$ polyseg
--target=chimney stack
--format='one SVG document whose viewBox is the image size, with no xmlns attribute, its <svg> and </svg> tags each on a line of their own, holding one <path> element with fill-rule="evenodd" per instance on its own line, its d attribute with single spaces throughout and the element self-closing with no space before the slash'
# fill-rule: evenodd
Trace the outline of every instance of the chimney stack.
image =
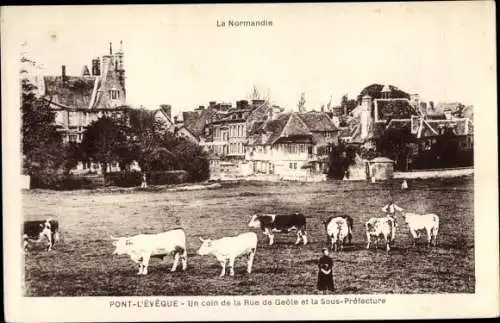
<svg viewBox="0 0 500 323">
<path fill-rule="evenodd" d="M 66 66 L 64 65 L 62 65 L 61 72 L 62 80 L 64 84 L 66 81 Z"/>
</svg>

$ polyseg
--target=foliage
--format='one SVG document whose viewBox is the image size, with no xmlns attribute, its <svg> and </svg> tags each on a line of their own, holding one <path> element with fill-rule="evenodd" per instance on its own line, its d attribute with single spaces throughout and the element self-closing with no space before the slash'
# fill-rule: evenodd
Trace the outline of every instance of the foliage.
<svg viewBox="0 0 500 323">
<path fill-rule="evenodd" d="M 395 170 L 408 171 L 408 159 L 411 151 L 408 146 L 410 143 L 414 142 L 414 138 L 410 132 L 409 128 L 404 128 L 400 129 L 396 128 L 389 128 L 377 139 L 376 144 L 376 149 L 381 155 L 389 158 L 395 161 Z"/>
<path fill-rule="evenodd" d="M 344 94 L 341 99 L 341 106 L 343 113 L 345 110 L 346 114 L 349 114 L 353 109 L 357 107 L 358 103 L 357 103 L 356 99 L 349 99 L 347 95 L 348 94 Z"/>
<path fill-rule="evenodd" d="M 363 89 L 360 93 L 357 98 L 357 102 L 360 103 L 363 96 L 368 95 L 372 97 L 372 99 L 378 99 L 382 98 L 382 90 L 384 86 L 385 85 L 379 84 L 371 84 Z M 410 95 L 394 86 L 390 85 L 388 86 L 391 90 L 390 94 L 390 98 L 404 98 L 409 99 Z"/>
<path fill-rule="evenodd" d="M 30 182 L 31 188 L 51 189 L 60 190 L 90 189 L 96 187 L 96 184 L 84 177 L 79 177 L 67 174 L 49 174 L 39 173 L 31 176 Z"/>
<path fill-rule="evenodd" d="M 189 172 L 182 170 L 175 170 L 173 171 L 158 171 L 146 172 L 147 180 L 148 185 L 158 185 L 179 184 L 187 182 L 189 178 Z M 139 186 L 142 182 L 142 172 L 129 172 L 125 171 L 123 172 L 113 172 L 105 174 L 105 181 L 106 185 L 124 187 L 134 187 Z"/>
<path fill-rule="evenodd" d="M 127 129 L 122 123 L 115 119 L 105 116 L 91 123 L 85 131 L 81 145 L 83 150 L 88 158 L 103 165 L 103 170 L 105 171 L 108 164 L 118 161 L 128 160 L 130 157 L 130 148 L 127 141 Z"/>
<path fill-rule="evenodd" d="M 21 149 L 23 156 L 23 173 L 31 175 L 35 174 L 44 170 L 50 171 L 54 171 L 58 169 L 62 166 L 64 159 L 62 140 L 54 125 L 55 117 L 55 113 L 50 109 L 49 104 L 41 99 L 36 97 L 35 92 L 36 88 L 28 79 L 24 78 L 21 81 L 22 92 L 21 103 L 21 112 L 22 118 L 21 135 L 22 139 L 21 144 Z"/>
<path fill-rule="evenodd" d="M 354 148 L 346 145 L 341 142 L 337 145 L 333 144 L 330 147 L 330 151 L 328 157 L 328 170 L 327 177 L 331 179 L 343 179 L 347 173 L 349 166 L 353 164 L 356 152 Z"/>
<path fill-rule="evenodd" d="M 302 92 L 299 100 L 297 104 L 298 108 L 298 111 L 302 113 L 303 112 L 305 112 L 305 102 L 306 104 L 305 94 L 306 93 Z"/>
</svg>

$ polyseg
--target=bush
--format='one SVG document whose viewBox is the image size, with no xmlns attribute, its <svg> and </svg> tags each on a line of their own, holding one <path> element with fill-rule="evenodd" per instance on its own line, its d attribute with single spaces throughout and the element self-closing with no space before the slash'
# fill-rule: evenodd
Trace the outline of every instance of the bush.
<svg viewBox="0 0 500 323">
<path fill-rule="evenodd" d="M 173 171 L 155 171 L 147 173 L 147 180 L 148 184 L 155 185 L 177 184 L 186 183 L 189 179 L 189 173 L 184 170 L 175 170 Z"/>
<path fill-rule="evenodd" d="M 82 177 L 77 177 L 72 175 L 66 174 L 60 174 L 51 173 L 47 174 L 39 174 L 31 175 L 31 188 L 35 189 L 36 188 L 44 189 L 63 190 L 88 189 L 96 188 L 97 185 L 89 179 Z"/>
<path fill-rule="evenodd" d="M 173 171 L 156 171 L 146 172 L 147 180 L 147 185 L 156 185 L 179 184 L 187 182 L 189 179 L 189 172 L 182 170 L 175 170 Z M 112 173 L 107 173 L 105 176 L 105 185 L 111 186 L 126 187 L 133 187 L 140 186 L 142 182 L 142 172 L 114 172 Z"/>
<path fill-rule="evenodd" d="M 105 185 L 107 186 L 130 187 L 140 186 L 142 181 L 142 172 L 113 172 L 111 173 L 106 173 L 104 177 Z"/>
</svg>

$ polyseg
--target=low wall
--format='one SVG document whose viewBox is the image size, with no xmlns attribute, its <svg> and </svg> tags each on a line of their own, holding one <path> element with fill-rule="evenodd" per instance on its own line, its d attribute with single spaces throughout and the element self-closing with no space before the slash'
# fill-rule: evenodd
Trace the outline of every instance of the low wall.
<svg viewBox="0 0 500 323">
<path fill-rule="evenodd" d="M 423 171 L 401 172 L 394 172 L 394 179 L 415 179 L 438 178 L 457 177 L 470 175 L 474 174 L 474 168 L 457 168 L 455 169 L 449 169 L 427 170 Z"/>
</svg>

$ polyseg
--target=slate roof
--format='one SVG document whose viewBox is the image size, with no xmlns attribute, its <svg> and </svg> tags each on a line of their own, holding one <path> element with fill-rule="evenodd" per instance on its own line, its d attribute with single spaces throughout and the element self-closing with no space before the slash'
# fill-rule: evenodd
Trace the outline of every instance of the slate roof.
<svg viewBox="0 0 500 323">
<path fill-rule="evenodd" d="M 310 112 L 306 113 L 298 114 L 298 115 L 305 123 L 309 130 L 313 132 L 329 132 L 339 130 L 335 126 L 333 122 L 326 113 L 316 112 Z"/>
<path fill-rule="evenodd" d="M 44 76 L 45 93 L 47 98 L 51 98 L 53 103 L 73 108 L 84 109 L 88 109 L 91 101 L 95 82 L 95 77 L 84 77 L 66 76 L 64 83 L 62 77 L 63 76 Z"/>
</svg>

